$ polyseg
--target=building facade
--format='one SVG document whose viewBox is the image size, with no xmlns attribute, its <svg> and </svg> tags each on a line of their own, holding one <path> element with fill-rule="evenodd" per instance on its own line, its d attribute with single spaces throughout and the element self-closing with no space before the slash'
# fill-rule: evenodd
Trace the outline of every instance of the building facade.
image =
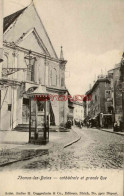
<svg viewBox="0 0 124 196">
<path fill-rule="evenodd" d="M 57 97 L 67 93 L 65 85 L 65 67 L 67 62 L 61 54 L 61 58 L 58 58 L 51 42 L 40 18 L 33 3 L 31 5 L 8 16 L 4 18 L 4 61 L 2 67 L 2 77 L 0 81 L 1 87 L 1 120 L 2 118 L 1 129 L 4 130 L 10 130 L 16 128 L 21 125 L 29 125 L 29 98 L 27 92 L 32 91 L 40 85 L 45 87 L 47 92 L 56 98 L 51 101 L 50 108 L 50 124 L 58 126 L 64 126 L 67 121 L 67 111 L 68 105 L 67 101 L 57 101 Z M 31 61 L 34 61 L 33 66 Z"/>
<path fill-rule="evenodd" d="M 75 101 L 73 103 L 74 109 L 73 114 L 74 118 L 73 116 L 74 122 L 74 124 L 77 120 L 77 122 L 81 121 L 81 123 L 84 119 L 84 112 L 83 103 Z"/>
<path fill-rule="evenodd" d="M 91 100 L 84 100 L 84 110 L 85 120 L 90 122 L 92 125 L 93 126 L 99 126 L 103 127 L 108 126 L 106 125 L 112 126 L 112 122 L 113 106 L 113 102 L 111 88 L 110 81 L 108 77 L 105 77 L 101 75 L 102 76 L 98 76 L 98 77 L 97 81 L 96 81 L 91 89 L 87 92 L 86 93 L 87 96 L 91 96 L 92 97 Z"/>
<path fill-rule="evenodd" d="M 118 63 L 118 65 L 117 63 L 113 69 L 108 71 L 108 75 L 111 81 L 111 86 L 113 101 L 113 105 L 115 117 L 115 121 L 122 121 L 123 112 L 122 111 L 122 83 L 120 79 L 121 75 L 120 69 L 121 65 L 121 63 Z"/>
</svg>

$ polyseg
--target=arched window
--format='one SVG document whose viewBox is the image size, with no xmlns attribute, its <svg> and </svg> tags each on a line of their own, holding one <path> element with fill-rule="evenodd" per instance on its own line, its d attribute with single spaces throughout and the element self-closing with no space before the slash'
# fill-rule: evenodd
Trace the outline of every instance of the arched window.
<svg viewBox="0 0 124 196">
<path fill-rule="evenodd" d="M 64 87 L 65 86 L 64 73 L 63 71 L 61 74 L 61 87 Z"/>
<path fill-rule="evenodd" d="M 62 76 L 61 81 L 61 87 L 64 87 L 64 78 Z"/>
<path fill-rule="evenodd" d="M 54 67 L 51 71 L 51 84 L 52 86 L 56 86 L 57 84 L 57 72 L 55 68 Z"/>
</svg>

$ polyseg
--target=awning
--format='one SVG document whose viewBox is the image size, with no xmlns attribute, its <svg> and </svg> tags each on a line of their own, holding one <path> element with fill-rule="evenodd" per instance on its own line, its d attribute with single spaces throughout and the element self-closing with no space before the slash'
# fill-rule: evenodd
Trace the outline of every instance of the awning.
<svg viewBox="0 0 124 196">
<path fill-rule="evenodd" d="M 103 116 L 112 116 L 112 114 L 103 114 Z"/>
</svg>

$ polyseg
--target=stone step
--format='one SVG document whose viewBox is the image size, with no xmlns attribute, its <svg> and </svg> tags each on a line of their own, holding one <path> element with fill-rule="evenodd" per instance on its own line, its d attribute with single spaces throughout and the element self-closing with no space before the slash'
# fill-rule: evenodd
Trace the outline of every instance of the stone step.
<svg viewBox="0 0 124 196">
<path fill-rule="evenodd" d="M 27 124 L 18 124 L 14 129 L 14 131 L 27 132 L 29 132 L 29 125 Z M 56 132 L 63 131 L 63 128 L 58 126 L 50 126 L 50 127 L 49 131 L 52 132 Z"/>
<path fill-rule="evenodd" d="M 29 127 L 29 124 L 18 124 L 17 127 Z"/>
<path fill-rule="evenodd" d="M 13 129 L 16 131 L 28 132 L 29 130 L 29 124 L 19 124 Z"/>
</svg>

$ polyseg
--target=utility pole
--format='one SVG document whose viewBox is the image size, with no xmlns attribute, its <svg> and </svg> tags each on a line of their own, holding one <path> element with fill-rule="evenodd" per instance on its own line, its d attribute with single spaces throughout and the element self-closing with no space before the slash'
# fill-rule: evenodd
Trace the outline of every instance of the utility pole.
<svg viewBox="0 0 124 196">
<path fill-rule="evenodd" d="M 121 61 L 120 72 L 120 76 L 121 74 L 120 79 L 122 86 L 122 124 L 123 122 L 122 127 L 122 131 L 124 131 L 124 53 L 123 53 Z"/>
</svg>

